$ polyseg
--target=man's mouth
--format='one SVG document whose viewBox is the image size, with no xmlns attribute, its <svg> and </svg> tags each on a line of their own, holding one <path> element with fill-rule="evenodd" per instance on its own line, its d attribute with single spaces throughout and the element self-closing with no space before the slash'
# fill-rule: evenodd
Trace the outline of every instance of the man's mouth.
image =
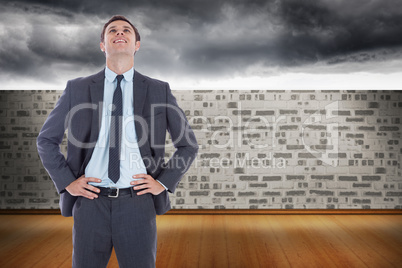
<svg viewBox="0 0 402 268">
<path fill-rule="evenodd" d="M 114 43 L 127 43 L 127 41 L 123 39 L 118 39 L 114 41 L 112 42 Z"/>
</svg>

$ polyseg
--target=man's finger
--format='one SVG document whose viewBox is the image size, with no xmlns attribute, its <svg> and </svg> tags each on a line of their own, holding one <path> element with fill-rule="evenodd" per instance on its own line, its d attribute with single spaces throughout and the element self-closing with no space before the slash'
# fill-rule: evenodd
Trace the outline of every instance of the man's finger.
<svg viewBox="0 0 402 268">
<path fill-rule="evenodd" d="M 130 184 L 132 185 L 141 184 L 146 182 L 145 179 L 137 179 L 139 180 L 132 181 Z"/>
<path fill-rule="evenodd" d="M 134 177 L 132 178 L 141 178 L 141 177 L 145 179 L 148 179 L 153 177 L 147 174 L 137 174 L 132 176 Z"/>
<path fill-rule="evenodd" d="M 90 192 L 86 191 L 87 192 L 86 195 L 87 196 L 91 199 L 97 198 L 99 196 L 95 194 Z"/>
<path fill-rule="evenodd" d="M 89 199 L 93 199 L 98 197 L 97 195 L 85 190 L 84 190 L 81 192 L 83 197 L 85 197 Z"/>
<path fill-rule="evenodd" d="M 101 191 L 99 189 L 89 184 L 85 184 L 87 185 L 83 186 L 87 189 L 92 191 L 95 192 L 99 193 Z"/>
<path fill-rule="evenodd" d="M 148 184 L 141 184 L 143 185 L 135 186 L 134 189 L 137 190 L 147 188 L 149 188 Z"/>
<path fill-rule="evenodd" d="M 149 191 L 151 190 L 148 189 L 144 190 L 140 192 L 137 193 L 137 195 L 140 195 L 145 194 L 151 192 Z"/>
<path fill-rule="evenodd" d="M 87 177 L 85 178 L 87 182 L 102 182 L 102 180 L 97 178 L 91 177 Z"/>
</svg>

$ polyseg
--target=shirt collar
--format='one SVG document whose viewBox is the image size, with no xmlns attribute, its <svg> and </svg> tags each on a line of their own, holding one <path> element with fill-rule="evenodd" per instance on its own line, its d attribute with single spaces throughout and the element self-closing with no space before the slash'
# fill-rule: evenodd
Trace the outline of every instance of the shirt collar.
<svg viewBox="0 0 402 268">
<path fill-rule="evenodd" d="M 116 73 L 111 70 L 106 66 L 105 69 L 105 76 L 107 80 L 111 83 L 114 81 L 117 75 Z M 134 73 L 134 68 L 131 68 L 131 69 L 124 73 L 123 74 L 125 80 L 127 81 L 131 81 L 133 79 Z"/>
</svg>

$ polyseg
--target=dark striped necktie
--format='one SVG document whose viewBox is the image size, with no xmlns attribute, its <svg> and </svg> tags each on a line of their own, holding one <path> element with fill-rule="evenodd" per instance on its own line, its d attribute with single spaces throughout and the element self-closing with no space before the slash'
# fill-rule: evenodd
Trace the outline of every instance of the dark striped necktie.
<svg viewBox="0 0 402 268">
<path fill-rule="evenodd" d="M 123 107 L 122 98 L 121 81 L 124 77 L 123 75 L 119 75 L 116 77 L 117 81 L 117 86 L 114 92 L 113 99 L 113 105 L 112 114 L 110 118 L 111 122 L 110 123 L 109 151 L 109 153 L 108 177 L 115 183 L 119 180 L 120 176 L 120 154 L 121 148 L 122 126 L 122 113 Z"/>
</svg>

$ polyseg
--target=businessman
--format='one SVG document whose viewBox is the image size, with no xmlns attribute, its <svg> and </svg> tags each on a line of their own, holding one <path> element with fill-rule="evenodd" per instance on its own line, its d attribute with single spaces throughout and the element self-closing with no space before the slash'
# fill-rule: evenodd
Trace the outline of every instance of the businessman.
<svg viewBox="0 0 402 268">
<path fill-rule="evenodd" d="M 104 25 L 101 35 L 100 47 L 106 58 L 106 67 L 97 74 L 68 81 L 66 88 L 44 124 L 37 139 L 38 151 L 43 164 L 53 181 L 60 196 L 60 208 L 63 216 L 73 216 L 73 267 L 106 267 L 114 247 L 120 267 L 155 267 L 156 255 L 156 214 L 162 215 L 171 208 L 168 192 L 174 193 L 178 183 L 195 158 L 198 150 L 198 146 L 193 132 L 183 112 L 179 107 L 167 83 L 144 76 L 134 69 L 134 56 L 140 47 L 140 35 L 135 26 L 124 16 L 114 16 Z M 164 157 L 166 130 L 170 133 L 172 143 L 176 149 L 172 157 L 165 164 Z M 66 128 L 68 132 L 67 159 L 60 153 L 60 147 Z"/>
</svg>

